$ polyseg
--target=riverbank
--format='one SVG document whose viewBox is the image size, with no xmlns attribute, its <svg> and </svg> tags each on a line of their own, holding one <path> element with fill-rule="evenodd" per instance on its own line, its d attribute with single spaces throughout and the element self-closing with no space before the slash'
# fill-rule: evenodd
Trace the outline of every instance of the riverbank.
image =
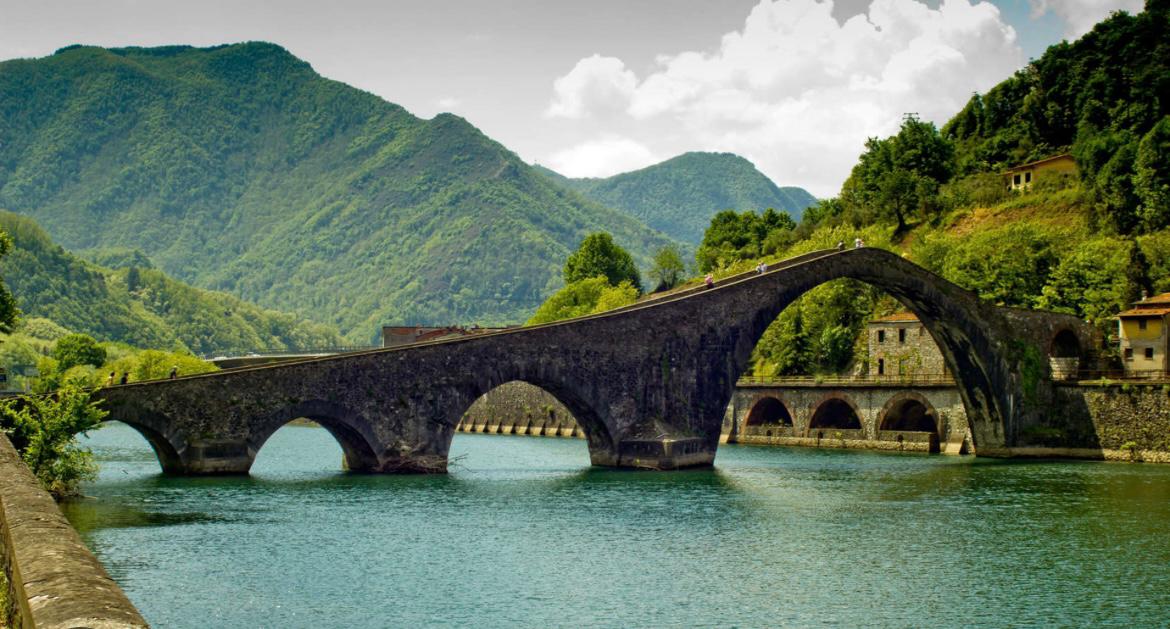
<svg viewBox="0 0 1170 629">
<path fill-rule="evenodd" d="M 6 436 L 0 431 L 0 571 L 4 576 L 5 603 L 0 616 L 14 627 L 103 627 L 129 629 L 147 626 L 145 621 L 87 547 L 52 499 L 29 470 Z"/>
</svg>

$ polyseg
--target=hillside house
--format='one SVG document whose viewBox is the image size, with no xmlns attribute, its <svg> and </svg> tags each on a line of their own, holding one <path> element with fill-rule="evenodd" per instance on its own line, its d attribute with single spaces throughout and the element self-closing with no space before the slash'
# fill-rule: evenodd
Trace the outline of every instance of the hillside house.
<svg viewBox="0 0 1170 629">
<path fill-rule="evenodd" d="M 1021 191 L 1029 188 L 1039 179 L 1064 175 L 1074 175 L 1078 172 L 1076 162 L 1070 154 L 1061 154 L 1011 168 L 1006 171 L 1003 175 L 1006 187 L 1011 190 Z"/>
<path fill-rule="evenodd" d="M 944 376 L 947 371 L 942 353 L 917 316 L 909 312 L 900 312 L 873 320 L 867 324 L 867 340 L 869 355 L 868 377 L 879 378 L 922 376 Z"/>
<path fill-rule="evenodd" d="M 1169 337 L 1167 332 L 1170 313 L 1170 293 L 1164 293 L 1132 303 L 1133 307 L 1118 314 L 1120 346 L 1124 369 L 1128 373 L 1154 371 L 1163 372 L 1167 370 L 1167 353 Z"/>
</svg>

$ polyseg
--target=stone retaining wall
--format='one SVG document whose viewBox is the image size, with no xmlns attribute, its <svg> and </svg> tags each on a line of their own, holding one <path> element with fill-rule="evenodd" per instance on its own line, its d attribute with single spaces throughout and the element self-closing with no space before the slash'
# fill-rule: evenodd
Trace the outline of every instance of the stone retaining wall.
<svg viewBox="0 0 1170 629">
<path fill-rule="evenodd" d="M 1056 387 L 1056 406 L 1044 421 L 1021 427 L 1020 446 L 1011 449 L 1010 455 L 1029 457 L 1061 457 L 1170 463 L 1170 383 L 1136 383 L 1099 383 L 1065 384 Z"/>
<path fill-rule="evenodd" d="M 7 580 L 7 608 L 2 612 L 10 627 L 21 629 L 35 627 L 50 628 L 97 627 L 104 629 L 140 628 L 149 626 L 89 550 L 20 458 L 7 437 L 0 433 L 0 565 Z"/>
</svg>

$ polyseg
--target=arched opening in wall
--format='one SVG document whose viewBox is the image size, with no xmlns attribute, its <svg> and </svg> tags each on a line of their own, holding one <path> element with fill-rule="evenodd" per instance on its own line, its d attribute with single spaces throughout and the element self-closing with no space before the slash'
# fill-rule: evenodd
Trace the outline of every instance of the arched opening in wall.
<svg viewBox="0 0 1170 629">
<path fill-rule="evenodd" d="M 315 400 L 293 405 L 274 413 L 259 424 L 267 428 L 257 431 L 258 441 L 249 445 L 256 453 L 250 470 L 250 474 L 262 476 L 284 476 L 344 471 L 367 472 L 378 470 L 378 458 L 371 444 L 372 440 L 362 430 L 366 423 L 347 409 L 325 401 Z"/>
<path fill-rule="evenodd" d="M 938 433 L 938 422 L 933 410 L 917 399 L 906 399 L 897 402 L 886 412 L 880 423 L 880 430 L 887 431 L 921 432 Z"/>
<path fill-rule="evenodd" d="M 813 413 L 808 428 L 815 433 L 819 429 L 850 430 L 859 430 L 863 427 L 855 409 L 849 402 L 839 398 L 831 398 L 821 403 Z"/>
<path fill-rule="evenodd" d="M 176 469 L 179 465 L 179 458 L 174 448 L 161 434 L 149 427 L 110 419 L 102 423 L 99 428 L 77 436 L 78 442 L 82 447 L 90 449 L 103 473 L 115 472 L 122 475 L 151 475 Z"/>
<path fill-rule="evenodd" d="M 790 430 L 793 424 L 792 416 L 784 403 L 775 397 L 767 396 L 755 402 L 744 421 L 743 432 L 743 437 L 769 437 L 790 436 Z"/>
<path fill-rule="evenodd" d="M 788 427 L 792 426 L 792 418 L 786 406 L 777 398 L 769 396 L 762 398 L 754 404 L 745 421 L 745 425 L 750 426 L 776 425 Z"/>
<path fill-rule="evenodd" d="M 1053 380 L 1066 380 L 1075 378 L 1080 368 L 1082 348 L 1078 337 L 1072 330 L 1064 329 L 1055 335 L 1050 345 L 1049 358 Z"/>
<path fill-rule="evenodd" d="M 544 388 L 519 380 L 513 380 L 491 389 L 471 404 L 458 423 L 449 453 L 449 470 L 456 474 L 464 472 L 478 473 L 504 469 L 576 469 L 590 465 L 588 440 L 591 432 L 597 433 L 597 426 L 584 424 L 568 403 Z"/>
<path fill-rule="evenodd" d="M 954 382 L 964 402 L 972 446 L 979 447 L 978 440 L 990 436 L 992 447 L 1005 440 L 1005 422 L 1014 410 L 1011 385 L 1003 376 L 1011 356 L 1000 355 L 1005 328 L 999 327 L 1000 319 L 974 296 L 892 252 L 866 248 L 815 252 L 773 265 L 764 276 L 744 279 L 727 290 L 738 292 L 735 308 L 753 308 L 746 343 L 735 348 L 735 362 L 740 386 L 822 388 L 826 394 L 845 385 L 859 387 L 897 382 L 910 386 L 941 386 Z M 798 425 L 806 423 L 802 414 L 797 419 Z"/>
</svg>

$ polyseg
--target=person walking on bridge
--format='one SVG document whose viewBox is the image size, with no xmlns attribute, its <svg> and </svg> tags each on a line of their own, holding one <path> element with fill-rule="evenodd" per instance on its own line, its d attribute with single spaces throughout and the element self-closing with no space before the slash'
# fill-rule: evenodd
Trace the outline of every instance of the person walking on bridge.
<svg viewBox="0 0 1170 629">
<path fill-rule="evenodd" d="M 707 273 L 704 280 L 705 287 L 709 289 L 714 287 L 714 282 L 712 273 Z"/>
<path fill-rule="evenodd" d="M 169 379 L 173 380 L 177 378 L 178 374 L 178 369 L 177 365 L 174 365 L 170 371 L 168 378 Z"/>
</svg>

